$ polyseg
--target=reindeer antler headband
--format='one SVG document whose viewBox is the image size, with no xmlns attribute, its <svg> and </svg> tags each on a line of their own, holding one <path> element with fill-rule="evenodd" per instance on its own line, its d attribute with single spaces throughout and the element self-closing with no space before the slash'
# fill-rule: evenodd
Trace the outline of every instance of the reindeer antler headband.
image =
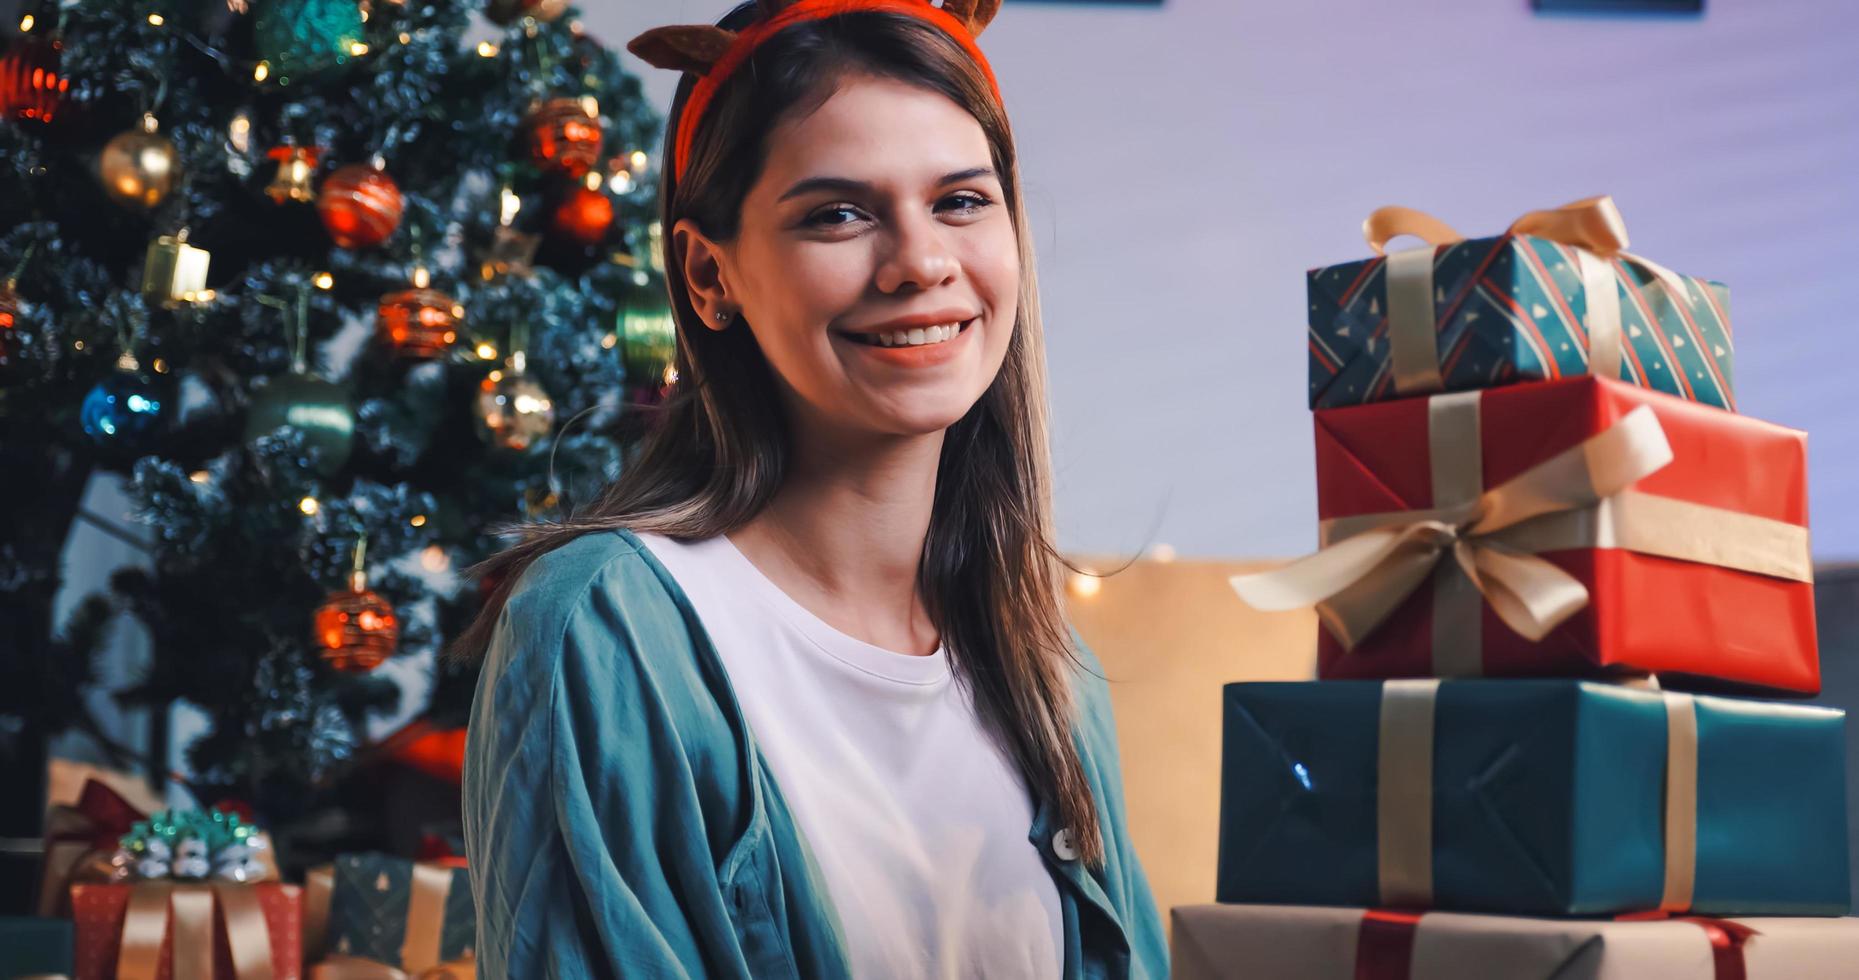
<svg viewBox="0 0 1859 980">
<path fill-rule="evenodd" d="M 690 72 L 700 76 L 677 121 L 672 166 L 675 179 L 682 181 L 697 127 L 718 89 L 758 46 L 783 29 L 794 24 L 852 12 L 885 11 L 916 17 L 938 26 L 963 46 L 982 70 L 997 102 L 1001 101 L 998 84 L 975 40 L 998 11 L 1001 0 L 946 0 L 940 9 L 931 5 L 930 0 L 759 0 L 762 18 L 738 32 L 711 25 L 679 25 L 654 28 L 628 42 L 627 50 L 655 67 Z"/>
</svg>

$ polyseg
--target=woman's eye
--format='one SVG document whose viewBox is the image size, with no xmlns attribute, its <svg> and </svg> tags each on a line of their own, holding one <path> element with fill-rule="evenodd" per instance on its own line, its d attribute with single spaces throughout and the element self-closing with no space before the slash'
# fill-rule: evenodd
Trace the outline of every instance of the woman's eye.
<svg viewBox="0 0 1859 980">
<path fill-rule="evenodd" d="M 827 208 L 814 213 L 808 220 L 810 224 L 819 226 L 836 227 L 851 223 L 849 222 L 824 220 L 829 216 L 842 213 L 849 214 L 855 214 L 855 209 L 849 206 L 840 205 Z"/>
<path fill-rule="evenodd" d="M 979 210 L 992 204 L 992 200 L 984 196 L 973 193 L 963 193 L 952 196 L 945 200 L 961 202 L 963 206 L 954 210 L 969 213 Z"/>
<path fill-rule="evenodd" d="M 835 205 L 816 212 L 807 219 L 810 225 L 825 227 L 838 227 L 854 223 L 862 217 L 862 212 L 850 205 Z M 945 198 L 943 203 L 958 205 L 945 209 L 957 213 L 970 214 L 990 206 L 994 203 L 990 198 L 976 193 L 965 192 Z M 832 220 L 832 216 L 840 214 L 852 215 L 851 219 L 846 221 Z"/>
</svg>

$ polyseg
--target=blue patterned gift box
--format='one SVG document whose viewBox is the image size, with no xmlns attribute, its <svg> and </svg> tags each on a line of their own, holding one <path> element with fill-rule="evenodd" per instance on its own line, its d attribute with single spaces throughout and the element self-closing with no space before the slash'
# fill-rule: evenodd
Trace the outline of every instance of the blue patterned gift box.
<svg viewBox="0 0 1859 980">
<path fill-rule="evenodd" d="M 1843 713 L 1825 708 L 1654 692 L 1604 683 L 1566 680 L 1238 683 L 1225 686 L 1218 902 L 1430 908 L 1448 911 L 1554 915 L 1597 915 L 1665 908 L 1709 915 L 1842 915 L 1849 909 Z"/>
<path fill-rule="evenodd" d="M 1588 301 L 1573 246 L 1533 235 L 1507 234 L 1440 245 L 1435 252 L 1433 287 L 1437 356 L 1445 391 L 1459 391 L 1584 374 L 1589 371 Z M 1732 347 L 1728 315 L 1728 288 L 1722 283 L 1679 275 L 1686 292 L 1674 298 L 1660 277 L 1629 258 L 1607 258 L 1618 291 L 1623 339 L 1621 379 L 1644 387 L 1732 410 Z M 1381 256 L 1308 271 L 1309 398 L 1312 409 L 1361 404 L 1414 394 L 1396 389 L 1388 330 L 1388 258 Z"/>
<path fill-rule="evenodd" d="M 415 862 L 383 854 L 356 854 L 342 856 L 334 862 L 326 941 L 326 953 L 363 958 L 402 967 L 411 907 Z M 475 913 L 466 869 L 444 869 L 452 878 L 444 897 L 438 960 L 456 961 L 471 955 L 475 941 Z"/>
</svg>

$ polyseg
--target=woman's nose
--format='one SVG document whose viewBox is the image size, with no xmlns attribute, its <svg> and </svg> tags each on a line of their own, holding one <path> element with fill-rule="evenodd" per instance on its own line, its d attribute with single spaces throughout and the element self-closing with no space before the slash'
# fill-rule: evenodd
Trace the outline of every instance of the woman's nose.
<svg viewBox="0 0 1859 980">
<path fill-rule="evenodd" d="M 948 229 L 936 221 L 933 215 L 926 213 L 910 213 L 894 221 L 889 237 L 891 249 L 881 262 L 877 274 L 877 285 L 884 293 L 895 293 L 911 285 L 923 290 L 954 279 L 960 265 L 946 238 Z"/>
</svg>

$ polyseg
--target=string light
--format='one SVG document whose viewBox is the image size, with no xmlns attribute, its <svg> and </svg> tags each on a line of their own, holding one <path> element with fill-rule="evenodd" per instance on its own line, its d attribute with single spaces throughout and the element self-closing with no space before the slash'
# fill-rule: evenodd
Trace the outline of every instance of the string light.
<svg viewBox="0 0 1859 980">
<path fill-rule="evenodd" d="M 1073 573 L 1069 584 L 1071 593 L 1076 597 L 1082 599 L 1088 599 L 1097 595 L 1101 590 L 1101 579 L 1089 568 Z"/>
<path fill-rule="evenodd" d="M 350 55 L 356 57 L 360 57 L 367 54 L 370 49 L 368 45 L 363 42 L 357 41 L 350 44 L 349 51 Z"/>
<path fill-rule="evenodd" d="M 427 571 L 440 572 L 447 570 L 450 566 L 450 558 L 443 548 L 435 544 L 422 549 L 421 556 L 422 565 Z"/>
<path fill-rule="evenodd" d="M 210 475 L 208 471 L 204 470 L 199 470 L 190 474 L 189 478 L 192 483 L 199 484 L 206 484 L 210 479 Z"/>
<path fill-rule="evenodd" d="M 333 288 L 334 281 L 332 273 L 325 271 L 317 273 L 313 278 L 313 283 L 318 289 L 325 290 L 329 290 Z"/>
<path fill-rule="evenodd" d="M 312 496 L 304 496 L 299 503 L 299 510 L 306 515 L 315 515 L 319 509 L 319 502 Z"/>
<path fill-rule="evenodd" d="M 426 524 L 427 520 L 426 516 L 422 514 L 416 514 L 411 517 L 409 522 L 412 527 L 422 527 Z"/>
<path fill-rule="evenodd" d="M 489 41 L 481 41 L 477 46 L 477 52 L 480 57 L 489 58 L 495 57 L 498 53 L 498 46 Z"/>
<path fill-rule="evenodd" d="M 1165 563 L 1174 561 L 1177 556 L 1175 548 L 1171 545 L 1163 543 L 1154 546 L 1151 550 L 1151 557 L 1153 561 Z"/>
<path fill-rule="evenodd" d="M 19 26 L 20 33 L 30 33 L 36 21 L 34 16 L 29 13 L 22 17 Z"/>
<path fill-rule="evenodd" d="M 476 349 L 477 356 L 481 359 L 486 360 L 493 360 L 497 355 L 497 350 L 492 344 L 485 342 L 479 344 Z"/>
<path fill-rule="evenodd" d="M 164 25 L 164 19 L 162 15 L 158 13 L 150 13 L 147 18 L 148 23 L 158 27 Z"/>
<path fill-rule="evenodd" d="M 609 332 L 603 336 L 600 343 L 602 348 L 610 350 L 616 346 L 617 342 L 617 338 L 616 334 Z"/>
<path fill-rule="evenodd" d="M 269 77 L 269 66 L 267 62 L 263 61 L 259 61 L 254 68 L 253 77 L 256 82 L 263 82 Z"/>
</svg>

